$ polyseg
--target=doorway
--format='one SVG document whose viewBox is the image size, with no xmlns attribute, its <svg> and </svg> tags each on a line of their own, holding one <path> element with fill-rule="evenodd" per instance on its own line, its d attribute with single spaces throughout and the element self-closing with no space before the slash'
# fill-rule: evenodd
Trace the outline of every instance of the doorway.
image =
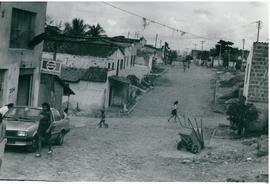
<svg viewBox="0 0 270 184">
<path fill-rule="evenodd" d="M 16 104 L 22 106 L 26 106 L 31 104 L 31 99 L 32 79 L 32 75 L 30 74 L 26 74 L 28 75 L 20 75 L 19 78 L 18 87 L 17 100 Z"/>
</svg>

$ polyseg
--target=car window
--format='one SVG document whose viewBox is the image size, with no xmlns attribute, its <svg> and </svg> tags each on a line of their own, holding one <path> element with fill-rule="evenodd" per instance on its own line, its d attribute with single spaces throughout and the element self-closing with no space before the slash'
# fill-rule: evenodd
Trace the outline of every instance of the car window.
<svg viewBox="0 0 270 184">
<path fill-rule="evenodd" d="M 60 121 L 61 119 L 60 113 L 55 109 L 50 110 L 52 111 L 54 118 L 55 121 Z"/>
</svg>

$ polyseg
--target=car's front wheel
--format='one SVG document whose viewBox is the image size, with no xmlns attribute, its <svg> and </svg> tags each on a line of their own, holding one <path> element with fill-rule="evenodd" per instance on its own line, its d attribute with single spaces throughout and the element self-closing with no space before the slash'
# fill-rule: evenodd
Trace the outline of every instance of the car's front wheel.
<svg viewBox="0 0 270 184">
<path fill-rule="evenodd" d="M 65 130 L 61 131 L 59 135 L 57 137 L 55 143 L 58 145 L 62 145 L 64 141 L 65 131 L 63 131 Z"/>
<path fill-rule="evenodd" d="M 32 153 L 36 151 L 38 147 L 38 143 L 37 138 L 34 138 L 32 142 L 32 145 L 27 146 L 27 151 Z"/>
</svg>

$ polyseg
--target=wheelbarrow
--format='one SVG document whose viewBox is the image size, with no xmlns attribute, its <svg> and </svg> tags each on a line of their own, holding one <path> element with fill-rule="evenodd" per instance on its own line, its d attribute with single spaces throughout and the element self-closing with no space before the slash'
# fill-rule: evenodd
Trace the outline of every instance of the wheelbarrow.
<svg viewBox="0 0 270 184">
<path fill-rule="evenodd" d="M 204 141 L 202 127 L 200 128 L 197 126 L 197 129 L 194 128 L 190 120 L 188 118 L 189 126 L 182 126 L 179 133 L 181 139 L 178 143 L 177 145 L 177 149 L 180 150 L 183 148 L 185 148 L 192 153 L 197 154 L 195 153 L 200 153 L 201 149 L 205 148 L 204 147 Z M 197 121 L 196 120 L 196 125 L 197 125 Z"/>
</svg>

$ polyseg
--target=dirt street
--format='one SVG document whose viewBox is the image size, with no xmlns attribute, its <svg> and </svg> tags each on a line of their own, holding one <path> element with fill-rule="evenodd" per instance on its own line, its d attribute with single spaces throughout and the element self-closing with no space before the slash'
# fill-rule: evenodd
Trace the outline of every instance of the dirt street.
<svg viewBox="0 0 270 184">
<path fill-rule="evenodd" d="M 108 118 L 109 129 L 97 128 L 98 119 L 82 117 L 71 117 L 72 130 L 66 137 L 64 146 L 54 146 L 53 156 L 47 155 L 47 149 L 43 148 L 43 154 L 41 158 L 35 158 L 34 154 L 12 149 L 6 151 L 5 158 L 1 171 L 1 179 L 39 180 L 56 181 L 224 181 L 228 178 L 239 178 L 243 177 L 249 181 L 255 181 L 256 175 L 268 173 L 268 157 L 255 158 L 250 146 L 241 144 L 241 140 L 234 140 L 214 138 L 211 143 L 199 154 L 192 154 L 185 151 L 177 151 L 176 144 L 179 139 L 177 123 L 167 123 L 167 119 L 170 114 L 169 110 L 172 104 L 176 100 L 180 101 L 179 109 L 180 113 L 203 118 L 204 127 L 213 127 L 221 123 L 227 124 L 226 117 L 211 112 L 209 105 L 212 99 L 212 93 L 210 81 L 214 76 L 215 72 L 209 69 L 191 65 L 191 68 L 184 73 L 181 67 L 169 67 L 167 72 L 158 78 L 156 87 L 144 96 L 138 103 L 134 111 L 128 118 Z"/>
</svg>

